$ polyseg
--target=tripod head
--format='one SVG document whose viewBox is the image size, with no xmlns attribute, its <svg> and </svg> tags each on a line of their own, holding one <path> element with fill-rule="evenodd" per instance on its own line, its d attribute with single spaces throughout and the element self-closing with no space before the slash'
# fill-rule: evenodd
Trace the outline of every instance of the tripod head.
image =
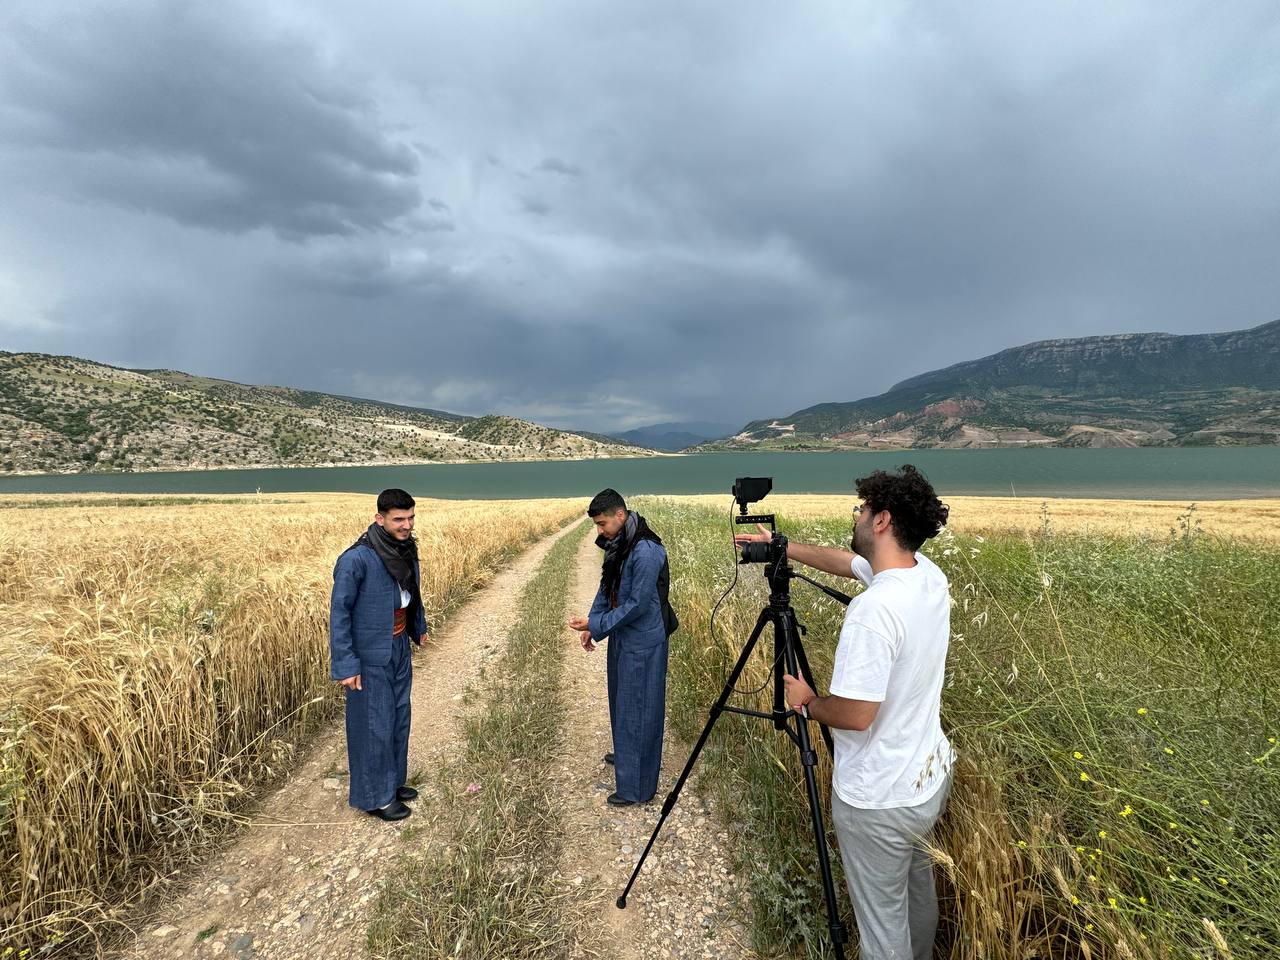
<svg viewBox="0 0 1280 960">
<path fill-rule="evenodd" d="M 790 606 L 789 580 L 800 579 L 819 589 L 832 598 L 847 606 L 852 601 L 849 596 L 795 571 L 788 562 L 786 537 L 777 530 L 775 514 L 748 514 L 748 505 L 764 498 L 772 490 L 773 480 L 767 477 L 740 477 L 735 480 L 732 491 L 740 513 L 732 519 L 735 525 L 767 525 L 773 533 L 769 542 L 748 542 L 741 545 L 740 565 L 759 563 L 764 565 L 763 572 L 771 587 L 771 602 L 780 607 Z"/>
</svg>

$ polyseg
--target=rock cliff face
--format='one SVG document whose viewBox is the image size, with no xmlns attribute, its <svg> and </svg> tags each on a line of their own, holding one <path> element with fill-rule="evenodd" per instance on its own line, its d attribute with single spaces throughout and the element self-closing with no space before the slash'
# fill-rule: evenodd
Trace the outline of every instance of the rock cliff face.
<svg viewBox="0 0 1280 960">
<path fill-rule="evenodd" d="M 76 358 L 0 352 L 0 472 L 47 472 L 421 462 L 447 460 L 559 459 L 637 455 L 653 452 L 606 438 L 555 430 L 510 416 L 464 417 L 449 413 L 281 387 L 258 387 L 166 370 L 124 370 Z"/>
<path fill-rule="evenodd" d="M 1219 389 L 1226 386 L 1280 390 L 1280 320 L 1248 330 L 1202 335 L 1137 334 L 1041 341 L 911 378 L 894 386 L 888 393 L 962 383 L 972 386 L 1000 387 L 1035 386 L 1050 388 L 1088 389 L 1109 385 L 1129 391 L 1164 390 L 1170 387 Z"/>
<path fill-rule="evenodd" d="M 1041 341 L 910 378 L 881 395 L 850 403 L 824 403 L 784 417 L 752 422 L 732 438 L 704 448 L 863 449 L 926 447 L 1220 445 L 1280 443 L 1280 320 L 1248 330 L 1204 335 L 1139 334 Z"/>
</svg>

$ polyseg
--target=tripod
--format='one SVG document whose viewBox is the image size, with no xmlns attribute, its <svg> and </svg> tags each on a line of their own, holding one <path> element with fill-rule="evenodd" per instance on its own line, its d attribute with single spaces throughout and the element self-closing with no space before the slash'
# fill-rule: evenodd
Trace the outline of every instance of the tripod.
<svg viewBox="0 0 1280 960">
<path fill-rule="evenodd" d="M 786 538 L 775 532 L 772 541 L 759 559 L 766 560 L 765 574 L 770 586 L 770 602 L 761 610 L 755 626 L 740 654 L 678 779 L 662 805 L 660 818 L 624 890 L 616 902 L 619 909 L 625 909 L 627 896 L 635 882 L 664 824 L 671 812 L 716 722 L 724 711 L 771 721 L 776 730 L 784 732 L 800 752 L 829 923 L 828 927 L 835 955 L 840 960 L 844 958 L 845 929 L 839 917 L 815 773 L 817 757 L 809 735 L 807 714 L 796 713 L 787 706 L 784 696 L 784 673 L 801 677 L 816 690 L 812 672 L 800 638 L 802 631 L 790 602 L 790 579 L 802 579 L 847 605 L 851 598 L 795 571 L 787 561 Z M 769 624 L 773 626 L 774 655 L 772 676 L 773 706 L 769 713 L 728 706 L 727 701 L 756 644 Z M 832 750 L 831 732 L 823 725 L 819 725 L 828 750 Z M 772 520 L 772 517 L 741 517 L 737 521 Z M 745 550 L 743 563 L 750 562 Z"/>
</svg>

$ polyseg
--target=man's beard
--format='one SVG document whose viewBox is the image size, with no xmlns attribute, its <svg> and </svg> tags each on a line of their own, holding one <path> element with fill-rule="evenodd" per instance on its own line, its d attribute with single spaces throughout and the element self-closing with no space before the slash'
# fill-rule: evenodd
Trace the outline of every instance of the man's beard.
<svg viewBox="0 0 1280 960">
<path fill-rule="evenodd" d="M 869 531 L 855 524 L 850 544 L 852 551 L 870 562 L 874 551 L 874 539 Z"/>
</svg>

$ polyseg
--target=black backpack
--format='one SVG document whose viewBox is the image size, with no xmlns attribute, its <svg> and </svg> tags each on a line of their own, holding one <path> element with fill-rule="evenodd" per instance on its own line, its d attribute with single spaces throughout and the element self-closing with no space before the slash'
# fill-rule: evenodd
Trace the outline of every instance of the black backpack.
<svg viewBox="0 0 1280 960">
<path fill-rule="evenodd" d="M 668 561 L 664 557 L 664 562 L 657 578 L 657 589 L 661 604 L 662 615 L 666 634 L 669 637 L 679 629 L 679 619 L 669 601 L 670 573 Z"/>
</svg>

